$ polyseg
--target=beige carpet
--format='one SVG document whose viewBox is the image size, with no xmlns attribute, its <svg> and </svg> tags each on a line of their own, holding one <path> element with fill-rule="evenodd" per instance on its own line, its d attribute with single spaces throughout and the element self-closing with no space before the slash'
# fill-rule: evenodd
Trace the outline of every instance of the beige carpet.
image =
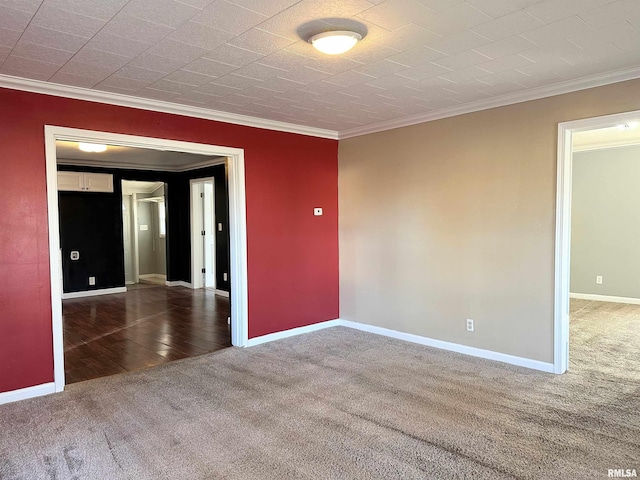
<svg viewBox="0 0 640 480">
<path fill-rule="evenodd" d="M 231 349 L 146 370 L 70 385 L 63 394 L 0 406 L 0 478 L 5 479 L 317 479 L 495 479 L 512 478 L 605 479 L 610 468 L 640 468 L 640 426 L 639 307 L 577 302 L 572 317 L 572 371 L 560 377 L 405 343 L 344 328 L 335 328 L 248 349 Z"/>
</svg>

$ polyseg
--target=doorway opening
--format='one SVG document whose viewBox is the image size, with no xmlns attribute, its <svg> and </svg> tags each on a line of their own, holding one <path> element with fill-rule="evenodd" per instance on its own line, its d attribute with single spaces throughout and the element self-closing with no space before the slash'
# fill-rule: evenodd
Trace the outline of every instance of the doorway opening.
<svg viewBox="0 0 640 480">
<path fill-rule="evenodd" d="M 563 374 L 569 367 L 570 337 L 574 330 L 569 328 L 572 313 L 577 319 L 585 316 L 583 301 L 597 302 L 602 313 L 609 307 L 598 302 L 627 304 L 640 303 L 640 291 L 637 295 L 638 299 L 610 293 L 616 291 L 605 289 L 616 285 L 611 277 L 608 285 L 601 271 L 612 271 L 611 257 L 602 250 L 606 240 L 594 239 L 587 229 L 593 227 L 586 222 L 592 222 L 604 202 L 598 202 L 590 206 L 583 200 L 597 198 L 601 191 L 597 186 L 587 186 L 588 181 L 604 182 L 612 171 L 612 164 L 596 165 L 593 160 L 597 160 L 593 154 L 583 155 L 588 151 L 598 151 L 596 156 L 600 157 L 605 149 L 615 149 L 618 157 L 624 148 L 640 144 L 640 131 L 636 128 L 640 121 L 640 111 L 624 113 L 561 123 L 558 129 L 557 195 L 556 208 L 554 331 L 554 373 Z M 615 193 L 606 194 L 602 199 L 608 202 L 622 191 L 620 185 L 605 185 Z M 634 262 L 627 250 L 627 257 L 617 264 Z M 603 218 L 609 221 L 613 212 L 610 208 Z M 587 164 L 573 164 L 587 160 L 594 164 L 587 169 Z M 613 245 L 618 254 L 626 255 L 618 245 Z M 593 239 L 599 244 L 597 255 L 594 250 Z M 572 226 L 572 212 L 575 216 L 576 224 Z M 594 167 L 603 168 L 599 174 Z M 626 174 L 618 174 L 618 178 L 624 178 Z M 575 212 L 573 202 L 576 198 Z M 574 172 L 580 176 L 574 178 Z"/>
<path fill-rule="evenodd" d="M 247 342 L 247 301 L 246 224 L 244 182 L 244 155 L 241 149 L 193 143 L 50 126 L 45 126 L 46 165 L 47 181 L 52 314 L 54 349 L 54 379 L 56 391 L 63 391 L 65 382 L 64 343 L 62 310 L 63 284 L 62 258 L 68 254 L 60 251 L 60 223 L 58 190 L 59 184 L 56 145 L 56 141 L 79 142 L 94 144 L 103 144 L 115 147 L 145 149 L 157 152 L 176 152 L 208 157 L 205 161 L 193 164 L 169 167 L 155 163 L 142 169 L 148 171 L 169 171 L 189 176 L 190 172 L 215 165 L 225 165 L 228 178 L 229 218 L 228 224 L 230 289 L 232 293 L 231 314 L 231 343 L 235 346 L 245 346 Z M 174 258 L 171 265 L 167 265 L 165 285 L 191 287 L 190 272 L 176 273 Z M 122 283 L 125 284 L 124 263 L 124 232 L 123 215 L 119 217 L 119 238 L 120 264 L 123 268 Z M 115 162 L 109 165 L 92 165 L 84 171 L 95 171 L 101 167 L 137 169 L 141 167 Z M 170 198 L 163 203 L 168 225 L 171 224 L 172 203 Z M 144 201 L 140 203 L 155 204 L 159 225 L 161 213 L 158 206 L 161 202 L 159 198 L 154 201 Z M 178 232 L 183 226 L 179 220 L 179 212 L 175 209 L 173 221 Z M 177 204 L 188 205 L 188 182 L 185 190 L 187 202 L 173 202 Z M 130 281 L 135 279 L 135 263 L 129 274 Z M 170 228 L 166 228 L 165 239 L 171 243 Z M 88 289 L 96 290 L 100 286 L 89 283 Z M 118 202 L 117 208 L 121 209 L 127 203 Z M 134 232 L 140 233 L 140 221 Z M 158 238 L 162 234 L 158 225 Z M 172 195 L 170 186 L 167 193 Z M 150 178 L 157 175 L 149 173 Z"/>
<path fill-rule="evenodd" d="M 125 284 L 129 286 L 141 283 L 165 285 L 167 278 L 167 263 L 168 259 L 166 217 L 167 202 L 165 193 L 169 185 L 163 182 L 155 182 L 131 180 L 122 180 L 122 203 L 124 264 Z"/>
</svg>

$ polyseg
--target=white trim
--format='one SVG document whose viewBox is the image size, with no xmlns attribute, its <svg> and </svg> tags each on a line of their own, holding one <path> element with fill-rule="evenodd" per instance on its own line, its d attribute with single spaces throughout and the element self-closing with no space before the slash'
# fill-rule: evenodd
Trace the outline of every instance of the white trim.
<svg viewBox="0 0 640 480">
<path fill-rule="evenodd" d="M 553 373 L 553 364 L 531 359 L 478 348 L 430 338 L 389 329 L 340 319 L 339 324 L 342 326 L 418 344 L 472 356 L 524 367 L 549 373 Z"/>
<path fill-rule="evenodd" d="M 640 78 L 640 68 L 633 68 L 614 71 L 527 90 L 452 107 L 341 131 L 337 131 L 317 128 L 197 107 L 103 91 L 64 85 L 0 74 L 0 88 L 4 88 L 127 107 L 199 118 L 233 124 L 337 140 L 344 139 L 393 129 L 479 111 L 553 96 L 630 80 Z M 123 165 L 116 168 L 128 168 Z"/>
<path fill-rule="evenodd" d="M 556 237 L 554 266 L 556 279 L 554 293 L 554 373 L 561 374 L 568 370 L 569 314 L 569 302 L 568 291 L 569 287 L 570 231 L 572 173 L 571 175 L 572 155 L 572 131 L 564 128 L 560 123 L 558 127 L 556 205 Z"/>
<path fill-rule="evenodd" d="M 0 394 L 0 405 L 28 399 L 51 394 L 57 392 L 56 387 L 54 382 L 51 382 L 38 385 L 1 393 Z"/>
<path fill-rule="evenodd" d="M 584 145 L 578 146 L 573 148 L 573 152 L 579 152 L 599 150 L 612 149 L 622 148 L 627 147 L 636 147 L 640 144 L 640 140 L 636 139 L 630 139 L 628 140 L 623 140 L 612 142 L 606 141 Z"/>
<path fill-rule="evenodd" d="M 64 390 L 64 354 L 62 312 L 62 282 L 57 185 L 56 140 L 78 141 L 183 152 L 219 157 L 226 157 L 228 166 L 227 171 L 229 186 L 229 223 L 232 283 L 231 288 L 233 295 L 231 306 L 232 345 L 237 346 L 245 346 L 247 342 L 248 324 L 247 264 L 245 188 L 244 167 L 244 149 L 155 138 L 110 133 L 55 126 L 44 125 L 45 144 L 50 263 L 51 295 L 55 391 Z"/>
<path fill-rule="evenodd" d="M 168 102 L 73 86 L 64 85 L 0 74 L 0 88 L 4 88 L 101 103 L 128 107 L 210 120 L 227 123 L 265 129 L 337 140 L 339 134 L 335 131 L 301 125 L 226 112 L 218 111 L 211 109 Z"/>
<path fill-rule="evenodd" d="M 556 222 L 554 292 L 554 373 L 563 373 L 567 370 L 569 362 L 569 313 L 571 214 L 572 167 L 573 158 L 572 141 L 573 133 L 590 130 L 611 127 L 634 120 L 640 115 L 640 111 L 627 112 L 572 121 L 559 123 L 558 128 L 556 215 Z"/>
<path fill-rule="evenodd" d="M 127 293 L 127 287 L 115 287 L 113 288 L 109 288 L 83 291 L 64 293 L 62 295 L 62 299 L 68 299 L 88 297 L 105 295 L 121 293 Z"/>
<path fill-rule="evenodd" d="M 82 159 L 58 159 L 58 165 L 81 167 L 89 167 L 110 168 L 142 170 L 168 172 L 185 172 L 205 168 L 212 165 L 216 165 L 211 160 L 194 163 L 179 167 L 147 165 L 135 165 L 128 163 L 114 162 L 98 160 Z M 224 163 L 224 159 L 222 159 L 217 163 Z"/>
<path fill-rule="evenodd" d="M 233 292 L 231 299 L 232 346 L 245 346 L 248 341 L 248 278 L 246 224 L 246 199 L 244 163 L 244 150 L 236 150 L 236 154 L 227 160 L 227 177 L 229 208 L 230 267 L 231 276 L 230 291 Z"/>
<path fill-rule="evenodd" d="M 590 76 L 575 80 L 571 80 L 533 89 L 469 103 L 449 108 L 441 109 L 425 113 L 351 129 L 339 132 L 339 140 L 417 124 L 493 108 L 559 95 L 634 79 L 640 78 L 640 67 L 627 69 Z"/>
<path fill-rule="evenodd" d="M 570 298 L 586 300 L 604 302 L 616 303 L 629 304 L 640 305 L 640 298 L 624 297 L 613 296 L 593 294 L 570 293 Z"/>
<path fill-rule="evenodd" d="M 226 291 L 218 289 L 215 289 L 215 295 L 219 295 L 220 296 L 229 298 L 230 297 L 230 293 Z"/>
<path fill-rule="evenodd" d="M 249 339 L 246 347 L 252 347 L 257 345 L 329 328 L 340 326 L 410 342 L 449 351 L 523 367 L 554 374 L 554 365 L 550 363 L 478 348 L 434 339 L 384 328 L 341 319 L 335 319 L 266 335 Z"/>
<path fill-rule="evenodd" d="M 341 320 L 335 319 L 295 328 L 261 336 L 249 339 L 246 346 L 251 347 L 262 344 L 278 340 L 312 332 L 342 325 L 341 324 Z"/>
<path fill-rule="evenodd" d="M 65 383 L 62 308 L 63 282 L 62 263 L 62 256 L 59 238 L 59 213 L 57 179 L 56 150 L 56 137 L 50 127 L 45 125 L 44 129 L 45 137 L 45 151 L 46 173 L 48 219 L 50 276 L 52 319 L 52 330 L 55 392 L 61 392 L 64 388 Z"/>
</svg>

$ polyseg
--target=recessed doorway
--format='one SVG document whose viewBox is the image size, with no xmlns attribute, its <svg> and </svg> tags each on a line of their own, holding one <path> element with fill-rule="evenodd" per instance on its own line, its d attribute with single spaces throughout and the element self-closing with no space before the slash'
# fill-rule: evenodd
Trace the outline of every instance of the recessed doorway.
<svg viewBox="0 0 640 480">
<path fill-rule="evenodd" d="M 208 157 L 204 161 L 186 166 L 147 165 L 144 169 L 150 178 L 157 176 L 158 171 L 171 171 L 175 177 L 186 181 L 184 192 L 187 196 L 187 200 L 172 203 L 189 209 L 189 179 L 197 173 L 192 173 L 217 164 L 225 166 L 228 179 L 229 217 L 228 225 L 230 290 L 232 298 L 217 299 L 214 292 L 193 290 L 190 280 L 191 273 L 187 262 L 186 271 L 177 266 L 175 256 L 167 267 L 167 278 L 164 285 L 157 285 L 166 293 L 164 297 L 156 295 L 155 303 L 176 301 L 184 306 L 186 301 L 184 297 L 176 300 L 174 293 L 180 290 L 189 293 L 191 302 L 201 302 L 192 309 L 210 313 L 214 309 L 206 296 L 211 295 L 214 303 L 227 303 L 227 309 L 231 311 L 231 343 L 236 346 L 245 346 L 247 341 L 246 228 L 244 185 L 244 159 L 242 150 L 233 148 L 83 130 L 45 126 L 45 137 L 47 168 L 48 200 L 52 312 L 54 340 L 54 375 L 56 391 L 61 391 L 65 385 L 64 364 L 64 337 L 67 333 L 63 326 L 62 311 L 62 298 L 63 286 L 61 266 L 64 253 L 60 251 L 58 196 L 58 182 L 56 141 L 79 142 L 110 145 L 115 147 L 147 149 L 158 152 L 177 152 Z M 172 210 L 171 191 L 169 186 L 169 196 L 166 200 L 168 223 L 173 218 L 175 229 L 184 230 L 184 220 L 189 214 L 182 215 L 179 209 Z M 120 215 L 120 263 L 122 267 L 122 284 L 125 284 L 123 233 L 123 217 Z M 111 291 L 99 299 L 91 292 L 94 304 L 87 308 L 97 308 L 98 302 L 107 302 L 124 293 Z M 175 251 L 182 252 L 172 235 L 168 227 L 167 236 Z M 124 295 L 134 294 L 140 298 L 143 289 L 132 289 Z M 88 302 L 85 295 L 77 295 L 74 303 Z M 116 163 L 107 166 L 113 168 L 136 168 Z M 95 171 L 104 165 L 87 165 L 87 171 Z M 122 209 L 123 203 L 118 201 L 117 209 Z M 89 283 L 89 290 L 99 288 Z M 213 331 L 216 327 L 209 325 L 209 330 Z M 173 330 L 180 330 L 175 324 Z M 202 344 L 198 348 L 207 349 Z M 100 324 L 108 323 L 102 319 Z M 229 306 L 229 299 L 234 302 Z"/>
<path fill-rule="evenodd" d="M 555 264 L 554 345 L 554 373 L 563 373 L 569 369 L 570 334 L 598 340 L 601 344 L 589 346 L 589 342 L 580 342 L 581 346 L 587 345 L 590 354 L 580 358 L 598 356 L 590 365 L 596 369 L 607 351 L 615 357 L 609 364 L 620 370 L 625 348 L 634 343 L 627 326 L 637 321 L 640 311 L 636 305 L 640 302 L 640 292 L 637 288 L 637 282 L 623 282 L 628 266 L 635 275 L 633 265 L 640 257 L 640 251 L 635 253 L 635 238 L 622 239 L 610 230 L 621 227 L 621 221 L 614 227 L 613 219 L 624 211 L 633 213 L 623 216 L 625 223 L 634 222 L 636 207 L 623 202 L 613 206 L 616 200 L 627 192 L 635 194 L 637 187 L 628 183 L 637 177 L 635 154 L 622 151 L 640 143 L 640 130 L 636 129 L 640 123 L 640 111 L 630 112 L 567 122 L 559 124 L 558 145 Z M 618 168 L 626 163 L 635 169 L 623 172 Z M 615 328 L 620 327 L 607 338 L 607 328 Z M 611 152 L 608 159 L 603 158 L 604 149 Z M 595 221 L 601 221 L 600 226 L 593 230 Z M 579 165 L 574 162 L 586 162 Z"/>
</svg>

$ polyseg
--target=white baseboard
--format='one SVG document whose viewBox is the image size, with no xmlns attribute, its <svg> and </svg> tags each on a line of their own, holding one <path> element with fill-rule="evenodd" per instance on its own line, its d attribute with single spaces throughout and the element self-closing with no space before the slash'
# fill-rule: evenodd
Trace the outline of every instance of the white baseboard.
<svg viewBox="0 0 640 480">
<path fill-rule="evenodd" d="M 611 296 L 592 294 L 570 293 L 570 298 L 587 300 L 605 302 L 615 303 L 634 304 L 640 305 L 640 298 L 624 297 Z"/>
<path fill-rule="evenodd" d="M 166 281 L 166 286 L 173 287 L 179 286 L 181 287 L 185 287 L 191 289 L 192 289 L 192 284 L 188 282 L 182 281 Z"/>
<path fill-rule="evenodd" d="M 117 287 L 113 288 L 101 289 L 76 292 L 62 293 L 62 299 L 67 299 L 87 297 L 120 293 L 127 293 L 127 287 Z"/>
<path fill-rule="evenodd" d="M 11 391 L 0 393 L 0 405 L 27 399 L 51 394 L 55 392 L 55 384 L 53 382 L 43 384 Z"/>
<path fill-rule="evenodd" d="M 340 320 L 331 320 L 283 331 L 252 338 L 248 340 L 246 346 L 251 347 L 265 343 L 290 337 L 311 332 L 333 327 L 340 325 Z"/>
<path fill-rule="evenodd" d="M 220 296 L 229 298 L 230 295 L 229 292 L 223 290 L 217 289 L 215 291 L 215 295 L 219 295 Z"/>
<path fill-rule="evenodd" d="M 250 347 L 277 340 L 328 328 L 342 326 L 418 344 L 496 361 L 554 374 L 554 364 L 478 348 L 434 339 L 375 326 L 339 319 L 335 319 L 315 324 L 274 333 L 254 338 L 248 340 L 246 347 Z"/>
<path fill-rule="evenodd" d="M 385 328 L 340 319 L 338 323 L 343 326 L 363 331 L 423 345 L 464 354 L 524 367 L 549 373 L 554 373 L 554 364 L 540 361 L 468 346 L 397 331 Z"/>
</svg>

